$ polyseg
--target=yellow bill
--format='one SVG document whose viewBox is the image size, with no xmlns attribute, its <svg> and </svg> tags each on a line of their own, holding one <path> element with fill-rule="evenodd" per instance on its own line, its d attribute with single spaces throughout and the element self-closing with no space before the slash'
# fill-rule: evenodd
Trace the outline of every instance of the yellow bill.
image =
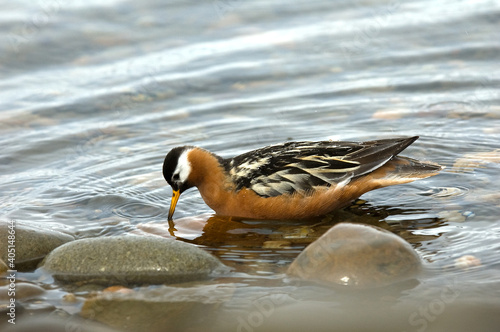
<svg viewBox="0 0 500 332">
<path fill-rule="evenodd" d="M 173 194 L 169 211 L 168 217 L 168 221 L 172 221 L 174 219 L 172 219 L 178 200 L 180 196 L 180 190 L 173 190 Z"/>
</svg>

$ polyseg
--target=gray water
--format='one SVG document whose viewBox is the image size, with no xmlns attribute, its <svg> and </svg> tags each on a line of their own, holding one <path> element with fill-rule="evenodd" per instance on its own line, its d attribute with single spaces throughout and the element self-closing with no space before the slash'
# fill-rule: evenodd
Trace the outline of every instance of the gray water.
<svg viewBox="0 0 500 332">
<path fill-rule="evenodd" d="M 160 173 L 164 156 L 172 147 L 189 144 L 198 145 L 226 157 L 287 140 L 364 140 L 398 136 L 421 135 L 403 155 L 442 164 L 447 168 L 438 176 L 408 184 L 374 191 L 361 197 L 367 202 L 356 211 L 362 222 L 382 226 L 402 236 L 414 246 L 435 276 L 429 276 L 414 292 L 441 288 L 443 283 L 460 290 L 463 302 L 499 303 L 500 295 L 500 223 L 499 171 L 500 167 L 500 3 L 496 1 L 281 1 L 243 1 L 239 0 L 195 1 L 26 1 L 2 2 L 0 28 L 0 215 L 3 219 L 36 222 L 48 228 L 74 233 L 77 237 L 110 236 L 135 231 L 138 224 L 166 222 L 171 191 Z M 238 224 L 222 234 L 187 228 L 175 234 L 178 239 L 201 244 L 235 269 L 234 280 L 266 292 L 286 284 L 282 274 L 290 262 L 312 239 L 299 232 L 291 246 L 278 249 L 262 247 L 263 242 L 290 237 L 303 224 L 271 222 Z M 182 195 L 175 218 L 201 216 L 203 227 L 212 213 L 195 189 Z M 453 267 L 456 259 L 469 254 L 480 260 L 480 266 L 465 270 Z M 255 242 L 248 242 L 248 236 L 257 234 Z M 319 235 L 327 229 L 312 227 Z"/>
</svg>

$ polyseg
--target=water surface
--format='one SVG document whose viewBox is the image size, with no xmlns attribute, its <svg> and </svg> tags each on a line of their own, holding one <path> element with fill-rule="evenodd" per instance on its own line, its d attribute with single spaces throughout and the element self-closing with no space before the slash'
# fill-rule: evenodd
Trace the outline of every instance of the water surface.
<svg viewBox="0 0 500 332">
<path fill-rule="evenodd" d="M 165 223 L 172 191 L 160 175 L 163 158 L 172 147 L 187 144 L 198 145 L 227 158 L 265 145 L 292 140 L 364 140 L 403 135 L 420 135 L 420 139 L 403 153 L 410 157 L 437 162 L 447 167 L 440 175 L 414 183 L 382 189 L 363 195 L 366 202 L 327 222 L 244 222 L 228 225 L 213 217 L 196 190 L 184 193 L 176 210 L 176 218 L 200 216 L 200 228 L 177 231 L 178 239 L 202 245 L 236 270 L 232 280 L 244 289 L 272 292 L 275 287 L 288 287 L 282 272 L 303 248 L 338 221 L 352 220 L 380 226 L 401 235 L 415 247 L 433 273 L 403 296 L 417 298 L 415 306 L 433 300 L 432 290 L 441 289 L 443 284 L 461 292 L 458 298 L 464 302 L 481 299 L 482 303 L 498 302 L 500 291 L 499 224 L 500 100 L 500 4 L 495 1 L 301 1 L 297 2 L 271 1 L 141 1 L 118 0 L 114 1 L 61 1 L 4 3 L 0 19 L 0 145 L 0 212 L 3 219 L 35 222 L 82 237 L 115 235 L 136 231 L 138 223 Z M 455 259 L 473 254 L 482 264 L 470 270 L 454 269 Z M 335 306 L 342 301 L 331 298 L 328 303 Z M 407 327 L 415 331 L 419 324 Z M 28 273 L 25 278 L 37 279 Z"/>
</svg>

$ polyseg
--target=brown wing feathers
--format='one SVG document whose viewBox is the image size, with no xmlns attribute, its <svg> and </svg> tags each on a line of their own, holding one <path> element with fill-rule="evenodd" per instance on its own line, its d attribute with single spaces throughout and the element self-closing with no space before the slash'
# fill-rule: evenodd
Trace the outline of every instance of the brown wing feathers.
<svg viewBox="0 0 500 332">
<path fill-rule="evenodd" d="M 263 197 L 272 197 L 287 193 L 304 192 L 311 191 L 320 186 L 328 186 L 350 178 L 355 178 L 372 171 L 380 167 L 416 140 L 418 136 L 409 138 L 379 140 L 361 143 L 349 142 L 291 142 L 267 147 L 238 156 L 225 162 L 225 166 L 237 190 L 247 187 Z"/>
</svg>

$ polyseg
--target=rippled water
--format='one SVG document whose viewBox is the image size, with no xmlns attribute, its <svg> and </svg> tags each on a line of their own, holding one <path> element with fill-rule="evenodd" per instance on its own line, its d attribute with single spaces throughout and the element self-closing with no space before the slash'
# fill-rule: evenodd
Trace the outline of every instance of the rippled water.
<svg viewBox="0 0 500 332">
<path fill-rule="evenodd" d="M 166 222 L 171 192 L 160 172 L 164 156 L 174 145 L 195 144 L 227 157 L 266 145 L 291 140 L 362 140 L 401 135 L 418 135 L 422 137 L 403 153 L 414 158 L 435 161 L 447 167 L 440 175 L 414 183 L 377 190 L 362 196 L 366 203 L 346 212 L 348 219 L 377 225 L 395 232 L 414 245 L 438 277 L 429 277 L 426 282 L 437 288 L 444 272 L 448 279 L 459 278 L 458 287 L 470 289 L 478 297 L 494 300 L 500 296 L 499 224 L 500 114 L 500 4 L 496 1 L 302 1 L 298 2 L 219 0 L 200 3 L 193 1 L 53 1 L 42 2 L 20 1 L 2 5 L 0 16 L 0 145 L 0 213 L 2 218 L 43 223 L 46 227 L 74 233 L 79 237 L 114 235 L 137 230 L 137 224 Z M 305 225 L 297 222 L 244 222 L 228 225 L 213 217 L 195 189 L 183 194 L 176 211 L 176 218 L 199 216 L 198 226 L 189 223 L 175 234 L 179 239 L 203 245 L 237 270 L 235 276 L 264 289 L 271 280 L 281 280 L 284 269 L 302 249 L 339 220 L 331 220 L 316 226 L 317 220 Z M 447 268 L 463 255 L 473 255 L 481 260 L 481 267 L 465 272 Z"/>
</svg>

